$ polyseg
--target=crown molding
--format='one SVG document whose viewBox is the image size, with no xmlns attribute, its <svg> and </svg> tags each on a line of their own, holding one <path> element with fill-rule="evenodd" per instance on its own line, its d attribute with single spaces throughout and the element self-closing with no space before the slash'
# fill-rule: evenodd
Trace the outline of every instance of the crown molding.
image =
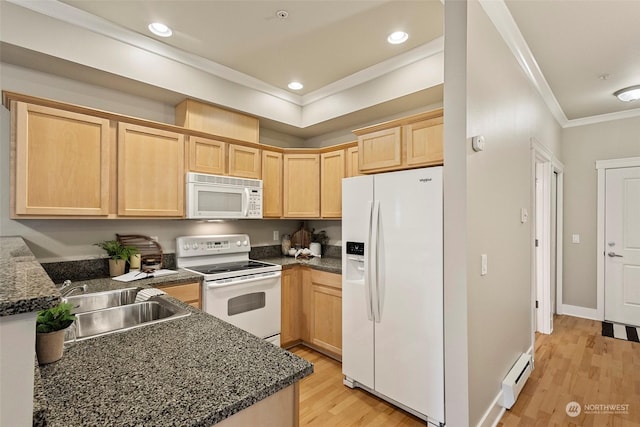
<svg viewBox="0 0 640 427">
<path fill-rule="evenodd" d="M 56 0 L 50 0 L 45 2 L 26 0 L 5 0 L 16 5 L 121 42 L 191 67 L 223 79 L 278 98 L 302 107 L 370 81 L 387 74 L 444 51 L 443 36 L 437 39 L 362 70 L 303 96 L 291 93 L 251 76 L 202 57 L 178 49 L 146 36 L 122 27 L 104 19 Z"/>
<path fill-rule="evenodd" d="M 636 117 L 640 117 L 640 107 L 635 109 L 627 110 L 616 112 L 587 117 L 576 119 L 569 120 L 562 128 L 569 128 L 600 123 Z"/>
<path fill-rule="evenodd" d="M 503 0 L 479 0 L 480 4 L 517 60 L 523 70 L 543 99 L 552 114 L 562 128 L 567 124 L 568 120 L 546 80 L 533 54 L 529 48 L 516 23 Z"/>
</svg>

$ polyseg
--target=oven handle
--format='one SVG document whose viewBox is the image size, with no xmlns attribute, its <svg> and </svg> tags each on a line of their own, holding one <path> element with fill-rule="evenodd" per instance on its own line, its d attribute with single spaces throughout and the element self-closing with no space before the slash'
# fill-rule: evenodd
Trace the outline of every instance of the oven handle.
<svg viewBox="0 0 640 427">
<path fill-rule="evenodd" d="M 276 272 L 267 276 L 253 277 L 248 279 L 244 279 L 227 283 L 207 283 L 206 286 L 207 289 L 212 289 L 233 286 L 239 285 L 243 285 L 248 283 L 260 281 L 281 278 L 281 272 Z"/>
</svg>

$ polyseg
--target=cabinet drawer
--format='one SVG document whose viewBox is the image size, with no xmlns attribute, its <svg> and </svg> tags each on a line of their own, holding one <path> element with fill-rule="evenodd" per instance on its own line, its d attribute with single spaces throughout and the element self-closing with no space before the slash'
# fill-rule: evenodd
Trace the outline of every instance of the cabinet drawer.
<svg viewBox="0 0 640 427">
<path fill-rule="evenodd" d="M 157 287 L 162 290 L 171 296 L 184 302 L 188 303 L 199 302 L 200 300 L 200 294 L 201 288 L 200 283 L 190 283 L 186 284 L 171 285 L 161 286 Z"/>
</svg>

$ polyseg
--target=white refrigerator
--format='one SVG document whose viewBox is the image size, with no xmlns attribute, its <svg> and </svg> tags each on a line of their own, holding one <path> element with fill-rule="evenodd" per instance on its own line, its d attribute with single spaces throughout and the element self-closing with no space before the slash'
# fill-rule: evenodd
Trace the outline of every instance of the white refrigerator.
<svg viewBox="0 0 640 427">
<path fill-rule="evenodd" d="M 343 179 L 342 198 L 342 253 L 343 341 L 342 366 L 345 386 L 362 388 L 434 424 L 444 424 L 443 246 L 443 223 L 442 167 L 424 168 Z"/>
</svg>

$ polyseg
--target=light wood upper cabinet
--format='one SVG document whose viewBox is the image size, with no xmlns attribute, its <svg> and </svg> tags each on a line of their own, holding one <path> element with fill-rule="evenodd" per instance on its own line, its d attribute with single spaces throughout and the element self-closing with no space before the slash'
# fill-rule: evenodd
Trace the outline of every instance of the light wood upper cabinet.
<svg viewBox="0 0 640 427">
<path fill-rule="evenodd" d="M 261 165 L 262 161 L 261 154 L 261 150 L 257 148 L 249 147 L 233 144 L 228 144 L 229 154 L 229 175 L 239 177 L 257 179 L 261 179 Z"/>
<path fill-rule="evenodd" d="M 227 152 L 227 145 L 225 142 L 194 136 L 188 136 L 188 171 L 195 172 L 219 175 L 226 175 Z"/>
<path fill-rule="evenodd" d="M 443 121 L 442 117 L 435 118 L 405 125 L 403 129 L 403 135 L 405 140 L 406 152 L 406 163 L 410 166 L 424 166 L 438 164 L 442 164 L 443 160 Z"/>
<path fill-rule="evenodd" d="M 184 136 L 178 133 L 125 123 L 120 123 L 118 127 L 118 216 L 141 216 L 184 217 Z"/>
<path fill-rule="evenodd" d="M 353 131 L 358 137 L 358 164 L 360 173 L 372 173 L 439 165 L 443 164 L 443 109 L 439 109 Z"/>
<path fill-rule="evenodd" d="M 282 216 L 283 196 L 283 154 L 275 151 L 262 150 L 262 169 L 263 191 L 263 217 L 273 217 L 278 218 Z"/>
<path fill-rule="evenodd" d="M 340 218 L 342 215 L 341 205 L 342 201 L 342 180 L 345 174 L 345 150 L 341 149 L 333 151 L 320 154 L 321 170 L 321 216 L 324 218 Z"/>
<path fill-rule="evenodd" d="M 311 270 L 309 275 L 311 284 L 307 288 L 310 292 L 307 303 L 309 311 L 306 316 L 309 320 L 309 342 L 314 346 L 326 351 L 337 358 L 341 358 L 342 348 L 342 286 L 341 275 L 317 270 Z"/>
<path fill-rule="evenodd" d="M 359 171 L 358 158 L 358 148 L 359 147 L 356 146 L 345 149 L 346 163 L 346 177 L 352 177 L 362 175 Z"/>
<path fill-rule="evenodd" d="M 284 154 L 283 159 L 284 163 L 283 170 L 284 189 L 283 208 L 283 216 L 293 218 L 318 218 L 320 214 L 320 163 L 318 154 Z"/>
<path fill-rule="evenodd" d="M 49 215 L 106 216 L 109 212 L 111 149 L 113 142 L 110 136 L 110 120 L 52 108 L 12 101 L 12 148 L 15 152 L 15 161 L 12 165 L 14 184 L 12 188 L 12 217 L 23 215 Z"/>
<path fill-rule="evenodd" d="M 259 122 L 257 118 L 217 107 L 213 105 L 204 103 L 191 99 L 187 99 L 176 106 L 175 110 L 176 114 L 175 124 L 179 126 L 208 133 L 214 135 L 255 143 L 259 143 Z"/>
<path fill-rule="evenodd" d="M 300 282 L 300 269 L 295 267 L 282 270 L 281 283 L 281 346 L 285 348 L 295 343 L 301 339 L 302 284 Z"/>
<path fill-rule="evenodd" d="M 362 135 L 358 137 L 359 171 L 364 172 L 378 170 L 389 170 L 399 168 L 402 164 L 401 130 L 399 126 L 391 129 L 385 129 Z"/>
</svg>

